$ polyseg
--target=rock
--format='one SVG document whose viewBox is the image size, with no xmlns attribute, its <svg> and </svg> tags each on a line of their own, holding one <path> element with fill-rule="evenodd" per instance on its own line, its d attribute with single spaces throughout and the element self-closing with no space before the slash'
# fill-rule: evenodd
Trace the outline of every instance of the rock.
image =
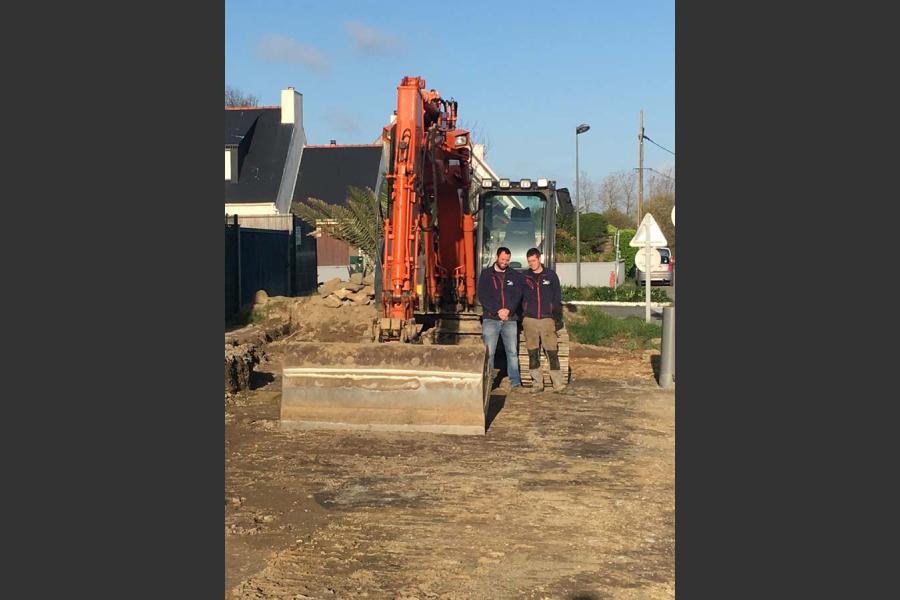
<svg viewBox="0 0 900 600">
<path fill-rule="evenodd" d="M 341 288 L 341 289 L 334 291 L 333 295 L 337 297 L 338 299 L 343 300 L 347 299 L 350 295 L 351 297 L 355 293 L 350 290 L 345 288 Z"/>
<path fill-rule="evenodd" d="M 350 277 L 350 282 L 356 284 L 363 284 L 363 274 L 361 273 L 353 273 Z"/>
<path fill-rule="evenodd" d="M 365 285 L 369 286 L 373 286 L 374 284 L 374 274 L 371 273 L 362 278 L 362 283 Z"/>
<path fill-rule="evenodd" d="M 332 308 L 337 308 L 342 306 L 342 301 L 334 295 L 328 295 L 324 300 L 325 306 Z"/>
<path fill-rule="evenodd" d="M 368 295 L 361 292 L 357 292 L 359 293 L 349 295 L 348 298 L 355 304 L 360 304 L 365 305 L 370 303 L 371 299 Z"/>
<path fill-rule="evenodd" d="M 323 283 L 319 288 L 319 294 L 322 296 L 327 296 L 333 292 L 343 287 L 343 281 L 339 278 L 335 278 Z"/>
<path fill-rule="evenodd" d="M 261 289 L 256 292 L 254 298 L 254 305 L 259 305 L 264 304 L 270 299 L 266 291 Z"/>
<path fill-rule="evenodd" d="M 343 285 L 344 288 L 349 290 L 355 293 L 360 291 L 366 287 L 362 284 L 348 283 Z"/>
<path fill-rule="evenodd" d="M 373 286 L 371 285 L 365 285 L 360 292 L 368 296 L 373 297 L 374 297 L 375 291 Z"/>
</svg>

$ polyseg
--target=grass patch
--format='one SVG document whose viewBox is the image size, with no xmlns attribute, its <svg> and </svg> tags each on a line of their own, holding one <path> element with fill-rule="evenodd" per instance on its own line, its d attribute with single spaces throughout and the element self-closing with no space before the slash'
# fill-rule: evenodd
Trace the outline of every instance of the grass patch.
<svg viewBox="0 0 900 600">
<path fill-rule="evenodd" d="M 618 318 L 607 314 L 597 309 L 589 308 L 579 309 L 576 317 L 569 319 L 567 328 L 575 341 L 586 344 L 612 346 L 612 345 L 623 346 L 630 349 L 643 349 L 650 346 L 653 339 L 661 337 L 661 326 L 651 323 L 646 323 L 643 318 L 635 317 Z"/>
<path fill-rule="evenodd" d="M 240 312 L 233 316 L 230 320 L 226 321 L 226 327 L 243 327 L 248 325 L 262 323 L 268 318 L 270 309 L 283 303 L 285 301 L 271 301 L 265 305 L 249 307 L 244 307 Z"/>
</svg>

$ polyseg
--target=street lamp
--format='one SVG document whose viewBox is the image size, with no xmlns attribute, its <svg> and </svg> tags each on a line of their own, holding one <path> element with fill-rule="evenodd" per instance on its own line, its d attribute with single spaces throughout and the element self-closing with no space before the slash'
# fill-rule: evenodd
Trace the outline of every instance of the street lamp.
<svg viewBox="0 0 900 600">
<path fill-rule="evenodd" d="M 580 238 L 580 205 L 579 166 L 578 135 L 586 132 L 590 129 L 589 125 L 583 123 L 576 127 L 576 286 L 580 288 L 581 284 Z"/>
</svg>

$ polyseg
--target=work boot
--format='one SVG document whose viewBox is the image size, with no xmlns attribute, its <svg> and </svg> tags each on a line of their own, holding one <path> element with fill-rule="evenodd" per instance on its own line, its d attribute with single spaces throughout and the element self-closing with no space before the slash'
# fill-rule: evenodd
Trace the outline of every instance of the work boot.
<svg viewBox="0 0 900 600">
<path fill-rule="evenodd" d="M 560 392 L 566 389 L 567 385 L 564 377 L 561 370 L 550 370 L 550 376 L 553 384 L 553 388 L 555 392 Z"/>
<path fill-rule="evenodd" d="M 540 365 L 540 348 L 528 349 L 529 359 L 529 370 L 533 380 L 532 387 L 527 389 L 531 393 L 543 392 L 543 377 Z"/>
<path fill-rule="evenodd" d="M 530 369 L 530 373 L 532 377 L 532 387 L 527 389 L 531 393 L 538 393 L 544 391 L 543 375 L 541 367 L 536 369 Z"/>
<path fill-rule="evenodd" d="M 554 391 L 560 392 L 566 388 L 566 384 L 565 379 L 562 374 L 558 353 L 558 351 L 548 351 L 547 352 L 550 365 L 550 375 L 553 385 Z"/>
</svg>

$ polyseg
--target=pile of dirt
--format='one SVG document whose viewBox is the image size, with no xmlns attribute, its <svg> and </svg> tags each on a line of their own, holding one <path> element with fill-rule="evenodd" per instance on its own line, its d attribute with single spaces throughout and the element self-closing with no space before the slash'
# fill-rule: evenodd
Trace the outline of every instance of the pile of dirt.
<svg viewBox="0 0 900 600">
<path fill-rule="evenodd" d="M 254 368 L 260 361 L 260 353 L 258 347 L 253 344 L 226 345 L 224 361 L 224 389 L 226 396 L 249 388 L 252 373 Z"/>
<path fill-rule="evenodd" d="M 224 370 L 226 399 L 231 395 L 249 389 L 254 372 L 259 370 L 261 362 L 278 361 L 285 346 L 293 342 L 317 341 L 328 342 L 361 342 L 371 340 L 371 327 L 377 313 L 373 303 L 374 291 L 371 286 L 338 280 L 331 286 L 340 285 L 335 289 L 309 297 L 269 297 L 264 294 L 257 294 L 254 310 L 258 322 L 225 333 L 225 361 Z M 342 297 L 336 307 L 330 299 Z"/>
</svg>

